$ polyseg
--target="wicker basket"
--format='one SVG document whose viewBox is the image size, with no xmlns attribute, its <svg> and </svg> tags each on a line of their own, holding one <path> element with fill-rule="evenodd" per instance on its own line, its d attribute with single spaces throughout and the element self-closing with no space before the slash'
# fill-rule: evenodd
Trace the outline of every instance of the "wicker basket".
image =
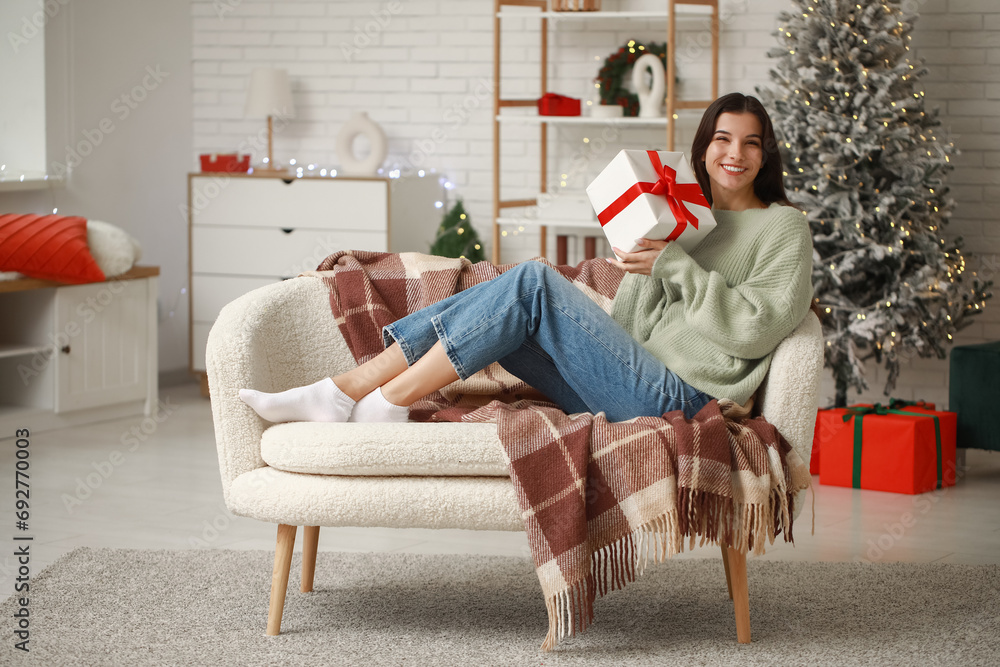
<svg viewBox="0 0 1000 667">
<path fill-rule="evenodd" d="M 601 0 L 552 0 L 552 11 L 563 11 L 567 12 L 574 11 L 599 11 L 601 8 Z"/>
</svg>

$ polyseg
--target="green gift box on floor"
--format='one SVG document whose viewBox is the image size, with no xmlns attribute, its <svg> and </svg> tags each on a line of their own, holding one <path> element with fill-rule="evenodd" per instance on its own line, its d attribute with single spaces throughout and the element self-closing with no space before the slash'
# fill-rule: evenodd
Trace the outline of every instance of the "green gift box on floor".
<svg viewBox="0 0 1000 667">
<path fill-rule="evenodd" d="M 1000 451 L 1000 430 L 994 417 L 1000 397 L 1000 341 L 982 344 L 959 346 L 952 349 L 950 359 L 949 410 L 957 413 L 957 447 Z"/>
</svg>

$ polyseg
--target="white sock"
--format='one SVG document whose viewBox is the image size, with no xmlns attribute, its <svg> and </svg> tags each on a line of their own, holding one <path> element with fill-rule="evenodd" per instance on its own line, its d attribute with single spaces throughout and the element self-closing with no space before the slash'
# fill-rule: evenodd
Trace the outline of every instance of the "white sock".
<svg viewBox="0 0 1000 667">
<path fill-rule="evenodd" d="M 269 393 L 246 389 L 240 389 L 239 395 L 242 400 L 253 408 L 262 418 L 275 423 L 295 421 L 346 422 L 356 402 L 341 391 L 330 377 L 313 384 L 276 393 Z"/>
<path fill-rule="evenodd" d="M 391 403 L 383 396 L 380 386 L 356 402 L 349 419 L 350 422 L 407 422 L 409 418 L 409 406 L 399 406 Z"/>
</svg>

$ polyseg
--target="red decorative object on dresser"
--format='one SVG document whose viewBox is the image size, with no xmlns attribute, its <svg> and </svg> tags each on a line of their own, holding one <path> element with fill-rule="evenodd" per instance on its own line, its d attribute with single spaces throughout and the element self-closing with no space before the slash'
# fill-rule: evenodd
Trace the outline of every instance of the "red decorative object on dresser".
<svg viewBox="0 0 1000 667">
<path fill-rule="evenodd" d="M 250 155 L 245 155 L 241 156 L 237 154 L 200 154 L 201 172 L 210 172 L 246 173 L 249 169 L 250 161 Z"/>
</svg>

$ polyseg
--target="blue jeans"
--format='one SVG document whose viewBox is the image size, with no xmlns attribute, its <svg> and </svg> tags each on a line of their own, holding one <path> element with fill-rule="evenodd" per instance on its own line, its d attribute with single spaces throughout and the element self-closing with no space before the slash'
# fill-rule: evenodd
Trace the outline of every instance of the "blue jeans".
<svg viewBox="0 0 1000 667">
<path fill-rule="evenodd" d="M 609 422 L 623 421 L 640 416 L 657 416 L 679 409 L 690 419 L 712 398 L 684 382 L 624 330 L 616 321 L 561 274 L 538 262 L 524 262 L 493 279 L 456 294 L 382 328 L 385 346 L 396 341 L 410 366 L 440 340 L 459 378 L 465 379 L 494 361 L 548 397 L 568 413 L 604 412 Z"/>
</svg>

